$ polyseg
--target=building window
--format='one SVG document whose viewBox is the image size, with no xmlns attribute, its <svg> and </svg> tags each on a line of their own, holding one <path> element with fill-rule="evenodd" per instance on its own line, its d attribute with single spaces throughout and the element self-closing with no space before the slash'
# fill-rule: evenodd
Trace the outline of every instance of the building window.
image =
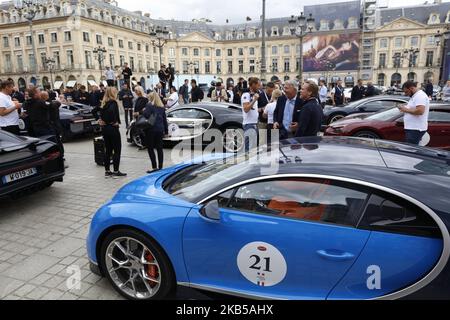
<svg viewBox="0 0 450 320">
<path fill-rule="evenodd" d="M 419 37 L 415 36 L 413 37 L 411 37 L 411 46 L 414 47 L 418 47 L 419 43 Z"/>
<path fill-rule="evenodd" d="M 124 41 L 122 40 L 118 40 L 119 48 L 124 48 Z"/>
<path fill-rule="evenodd" d="M 113 47 L 113 38 L 109 37 L 108 38 L 108 45 L 112 47 Z"/>
<path fill-rule="evenodd" d="M 210 74 L 211 72 L 211 66 L 209 61 L 206 61 L 205 64 L 205 72 L 206 74 Z"/>
<path fill-rule="evenodd" d="M 194 73 L 196 74 L 200 74 L 200 65 L 198 61 L 195 61 L 194 64 Z"/>
<path fill-rule="evenodd" d="M 100 35 L 96 35 L 96 40 L 97 44 L 101 44 L 99 45 L 103 44 L 102 41 L 102 36 Z"/>
<path fill-rule="evenodd" d="M 169 48 L 169 56 L 171 57 L 175 57 L 175 48 Z"/>
<path fill-rule="evenodd" d="M 434 52 L 432 51 L 427 51 L 426 60 L 426 67 L 432 67 L 433 65 L 434 56 Z"/>
<path fill-rule="evenodd" d="M 231 57 L 233 56 L 233 50 L 232 49 L 228 49 L 228 56 Z"/>
<path fill-rule="evenodd" d="M 278 72 L 278 59 L 273 59 L 272 62 L 272 72 Z"/>
<path fill-rule="evenodd" d="M 217 74 L 221 74 L 222 72 L 222 65 L 221 61 L 217 61 L 216 64 L 216 70 Z"/>
<path fill-rule="evenodd" d="M 146 45 L 146 52 L 148 53 L 150 51 L 150 47 L 147 43 Z M 149 69 L 150 69 L 150 68 L 149 67 Z"/>
<path fill-rule="evenodd" d="M 30 36 L 26 36 L 26 44 L 29 46 L 33 45 L 32 44 L 32 37 Z"/>
<path fill-rule="evenodd" d="M 56 43 L 58 40 L 57 33 L 51 33 L 51 41 L 52 43 Z"/>
<path fill-rule="evenodd" d="M 128 43 L 128 46 L 129 50 L 133 50 L 133 44 L 130 40 Z"/>
<path fill-rule="evenodd" d="M 386 53 L 381 53 L 379 57 L 379 67 L 381 68 L 385 68 L 386 66 Z"/>
<path fill-rule="evenodd" d="M 380 39 L 380 47 L 381 49 L 385 49 L 388 48 L 388 39 Z"/>
<path fill-rule="evenodd" d="M 232 61 L 228 61 L 228 72 L 229 74 L 233 74 L 233 63 Z"/>
<path fill-rule="evenodd" d="M 35 70 L 36 68 L 36 63 L 34 57 L 34 56 L 32 53 L 28 55 L 29 60 L 29 64 L 31 68 L 31 70 Z"/>
<path fill-rule="evenodd" d="M 290 72 L 290 59 L 285 59 L 284 62 L 284 72 Z"/>
<path fill-rule="evenodd" d="M 67 63 L 70 68 L 73 68 L 74 66 L 74 60 L 73 51 L 71 50 L 67 50 Z"/>
<path fill-rule="evenodd" d="M 23 59 L 22 55 L 18 55 L 17 58 L 17 70 L 18 72 L 22 72 L 24 71 L 23 68 Z"/>
<path fill-rule="evenodd" d="M 60 57 L 60 53 L 58 52 L 54 52 L 53 55 L 53 57 L 55 61 L 55 69 L 60 69 L 61 63 Z"/>
<path fill-rule="evenodd" d="M 435 36 L 431 35 L 427 37 L 427 44 L 431 46 L 432 44 L 434 47 L 435 43 Z"/>
<path fill-rule="evenodd" d="M 115 56 L 114 54 L 110 54 L 109 59 L 110 64 L 111 68 L 114 68 L 115 66 Z"/>
<path fill-rule="evenodd" d="M 46 58 L 46 54 L 47 53 L 43 52 L 41 54 L 41 63 L 43 70 L 47 70 Z"/>
<path fill-rule="evenodd" d="M 64 33 L 65 39 L 65 41 L 68 42 L 72 41 L 71 32 L 72 31 L 67 31 Z"/>
<path fill-rule="evenodd" d="M 394 43 L 395 47 L 398 48 L 399 48 L 403 46 L 403 38 L 395 38 Z"/>
<path fill-rule="evenodd" d="M 237 71 L 241 74 L 244 73 L 244 62 L 243 60 L 239 60 L 238 63 L 239 71 Z"/>
<path fill-rule="evenodd" d="M 6 72 L 12 72 L 12 70 L 11 55 L 9 54 L 5 54 L 5 66 Z M 30 63 L 32 60 L 31 61 L 32 57 L 30 60 Z M 31 66 L 31 62 L 30 64 Z"/>
<path fill-rule="evenodd" d="M 9 38 L 7 37 L 3 37 L 3 46 L 6 48 L 10 47 L 9 46 Z"/>
<path fill-rule="evenodd" d="M 393 58 L 393 62 L 394 68 L 400 68 L 401 66 L 401 59 L 402 61 L 401 54 L 399 53 L 395 53 Z"/>
<path fill-rule="evenodd" d="M 89 33 L 85 32 L 83 32 L 83 41 L 86 42 L 90 42 L 90 37 Z"/>
<path fill-rule="evenodd" d="M 129 60 L 130 64 L 130 67 L 132 71 L 135 71 L 135 62 L 134 57 L 131 57 L 129 58 L 130 62 Z"/>
<path fill-rule="evenodd" d="M 39 44 L 45 44 L 45 39 L 44 34 L 39 34 L 38 36 L 38 40 Z"/>
<path fill-rule="evenodd" d="M 284 48 L 284 54 L 290 54 L 290 46 L 289 45 L 285 45 Z"/>
<path fill-rule="evenodd" d="M 278 53 L 278 46 L 272 46 L 272 55 L 277 55 Z"/>
<path fill-rule="evenodd" d="M 198 48 L 194 48 L 193 53 L 194 56 L 199 56 L 199 49 Z"/>
<path fill-rule="evenodd" d="M 189 65 L 188 61 L 184 61 L 183 60 L 182 65 L 183 74 L 188 74 L 189 72 Z"/>
<path fill-rule="evenodd" d="M 120 55 L 120 66 L 123 66 L 125 63 L 125 57 L 122 55 Z"/>
<path fill-rule="evenodd" d="M 20 47 L 20 38 L 19 37 L 15 37 L 14 39 L 15 47 Z"/>
<path fill-rule="evenodd" d="M 216 49 L 216 57 L 220 57 L 221 55 L 221 49 Z"/>
<path fill-rule="evenodd" d="M 254 56 L 255 54 L 255 49 L 256 48 L 252 47 L 250 48 L 249 49 L 249 55 Z"/>
<path fill-rule="evenodd" d="M 255 60 L 250 60 L 249 63 L 249 69 L 250 73 L 255 73 L 256 69 L 255 71 Z"/>
<path fill-rule="evenodd" d="M 182 48 L 182 56 L 188 56 L 188 48 Z"/>
<path fill-rule="evenodd" d="M 208 57 L 210 56 L 210 49 L 205 49 L 205 56 Z"/>
<path fill-rule="evenodd" d="M 86 68 L 88 69 L 92 68 L 92 56 L 90 51 L 85 51 L 85 60 Z"/>
<path fill-rule="evenodd" d="M 239 48 L 238 51 L 239 56 L 243 56 L 244 54 L 244 49 L 243 48 Z"/>
<path fill-rule="evenodd" d="M 140 51 L 141 51 L 142 47 L 141 43 L 138 43 L 137 46 L 137 50 Z"/>
</svg>

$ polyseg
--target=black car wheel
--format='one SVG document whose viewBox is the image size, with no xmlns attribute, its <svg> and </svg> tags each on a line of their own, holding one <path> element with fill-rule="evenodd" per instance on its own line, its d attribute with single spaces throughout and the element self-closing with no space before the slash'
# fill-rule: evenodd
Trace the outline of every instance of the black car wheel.
<svg viewBox="0 0 450 320">
<path fill-rule="evenodd" d="M 341 120 L 347 116 L 343 114 L 334 114 L 329 117 L 328 125 L 329 123 L 329 125 L 338 121 Z"/>
<path fill-rule="evenodd" d="M 240 151 L 244 148 L 245 140 L 244 135 L 244 131 L 240 128 L 233 126 L 226 128 L 223 133 L 223 142 L 224 150 L 225 152 L 236 153 Z"/>
<path fill-rule="evenodd" d="M 361 138 L 376 139 L 380 139 L 380 136 L 375 133 L 371 131 L 361 131 L 356 133 L 352 136 Z"/>
<path fill-rule="evenodd" d="M 139 148 L 144 148 L 144 144 L 141 133 L 140 131 L 133 128 L 131 131 L 130 135 L 132 143 Z"/>
<path fill-rule="evenodd" d="M 176 285 L 175 280 L 175 276 L 167 256 L 158 244 L 143 234 L 134 230 L 121 229 L 112 232 L 106 237 L 101 246 L 100 261 L 100 267 L 117 292 L 128 299 L 135 300 L 159 300 L 168 297 L 175 289 Z"/>
</svg>

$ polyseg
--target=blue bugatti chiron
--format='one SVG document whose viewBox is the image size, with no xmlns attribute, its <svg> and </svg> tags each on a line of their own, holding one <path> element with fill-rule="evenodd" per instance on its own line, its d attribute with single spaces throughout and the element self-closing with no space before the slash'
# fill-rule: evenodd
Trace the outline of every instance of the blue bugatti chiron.
<svg viewBox="0 0 450 320">
<path fill-rule="evenodd" d="M 119 293 L 129 299 L 144 300 L 166 298 L 179 286 L 251 298 L 309 300 L 450 298 L 450 234 L 450 153 L 391 142 L 354 138 L 317 138 L 283 140 L 276 151 L 264 156 L 260 153 L 252 157 L 221 155 L 178 165 L 141 178 L 123 187 L 112 200 L 100 209 L 93 219 L 87 243 L 92 272 L 105 276 Z M 276 158 L 276 162 L 260 161 L 265 158 Z"/>
</svg>

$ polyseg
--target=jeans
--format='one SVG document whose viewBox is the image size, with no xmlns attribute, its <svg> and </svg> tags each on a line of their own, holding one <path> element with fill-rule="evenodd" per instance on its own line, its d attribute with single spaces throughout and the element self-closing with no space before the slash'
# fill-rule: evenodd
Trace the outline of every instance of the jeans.
<svg viewBox="0 0 450 320">
<path fill-rule="evenodd" d="M 164 134 L 160 132 L 156 132 L 148 131 L 146 133 L 146 143 L 148 151 L 149 156 L 152 164 L 152 168 L 155 170 L 156 169 L 163 169 L 164 156 L 163 149 L 163 142 Z M 155 154 L 155 150 L 156 150 L 158 158 L 158 163 L 157 163 Z"/>
<path fill-rule="evenodd" d="M 124 108 L 125 114 L 125 120 L 126 126 L 128 129 L 130 124 L 133 120 L 133 114 L 134 110 L 131 108 Z"/>
<path fill-rule="evenodd" d="M 107 125 L 102 128 L 105 146 L 105 158 L 104 162 L 106 171 L 109 172 L 110 170 L 111 156 L 113 159 L 114 172 L 118 172 L 119 171 L 121 156 L 121 137 L 120 133 L 119 128 Z"/>
<path fill-rule="evenodd" d="M 245 152 L 247 153 L 251 150 L 257 148 L 258 142 L 258 128 L 257 124 L 247 124 L 243 126 L 244 131 L 245 145 Z"/>
<path fill-rule="evenodd" d="M 406 138 L 406 142 L 415 145 L 419 145 L 423 137 L 427 132 L 428 131 L 410 130 L 406 129 L 405 132 Z"/>
</svg>

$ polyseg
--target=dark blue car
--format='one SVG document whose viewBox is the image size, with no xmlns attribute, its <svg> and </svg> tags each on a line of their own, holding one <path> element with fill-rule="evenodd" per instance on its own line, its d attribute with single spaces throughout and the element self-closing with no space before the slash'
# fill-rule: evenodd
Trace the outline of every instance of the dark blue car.
<svg viewBox="0 0 450 320">
<path fill-rule="evenodd" d="M 450 153 L 391 142 L 357 138 L 318 138 L 284 140 L 276 152 L 260 154 L 254 157 L 222 155 L 181 164 L 139 179 L 123 187 L 112 200 L 100 209 L 93 219 L 87 242 L 88 253 L 92 270 L 107 277 L 115 289 L 126 298 L 141 300 L 165 298 L 177 285 L 252 298 L 318 300 L 427 298 L 450 299 L 450 234 Z"/>
</svg>

